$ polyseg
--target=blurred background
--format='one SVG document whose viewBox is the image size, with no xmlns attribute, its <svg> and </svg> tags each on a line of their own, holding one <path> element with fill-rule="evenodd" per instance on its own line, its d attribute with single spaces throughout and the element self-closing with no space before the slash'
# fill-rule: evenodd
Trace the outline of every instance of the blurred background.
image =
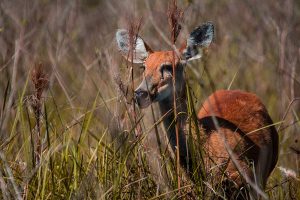
<svg viewBox="0 0 300 200">
<path fill-rule="evenodd" d="M 126 99 L 123 92 L 131 82 L 129 77 L 130 67 L 118 52 L 115 40 L 115 31 L 120 28 L 128 28 L 129 21 L 133 19 L 141 20 L 140 36 L 155 50 L 164 50 L 171 49 L 166 38 L 171 38 L 167 17 L 168 1 L 154 0 L 78 0 L 71 1 L 29 0 L 1 0 L 0 5 L 0 126 L 1 176 L 0 183 L 3 197 L 8 198 L 18 194 L 27 198 L 34 196 L 34 190 L 41 198 L 44 191 L 54 191 L 67 196 L 55 196 L 61 198 L 76 194 L 76 188 L 80 188 L 82 179 L 92 180 L 88 172 L 83 176 L 75 175 L 74 171 L 63 175 L 55 171 L 54 164 L 39 174 L 34 166 L 32 148 L 36 148 L 32 142 L 37 117 L 35 109 L 32 105 L 32 97 L 37 89 L 32 82 L 31 70 L 41 62 L 48 84 L 43 91 L 41 115 L 41 142 L 44 147 L 51 144 L 58 148 L 49 152 L 60 152 L 60 157 L 71 142 L 86 140 L 80 147 L 89 152 L 87 158 L 85 153 L 69 154 L 76 157 L 75 161 L 85 160 L 94 162 L 93 153 L 103 135 L 111 142 L 131 128 L 127 120 Z M 201 61 L 190 64 L 186 70 L 186 76 L 192 89 L 196 108 L 216 89 L 239 89 L 255 93 L 259 96 L 266 106 L 280 134 L 280 154 L 277 167 L 274 173 L 280 176 L 291 176 L 299 181 L 300 167 L 300 1 L 294 0 L 261 1 L 257 0 L 221 0 L 217 1 L 205 0 L 178 0 L 178 5 L 184 12 L 184 17 L 181 23 L 183 27 L 177 43 L 177 48 L 195 27 L 207 21 L 214 22 L 216 31 L 214 42 L 207 54 L 206 71 Z M 65 177 L 71 177 L 69 182 L 64 184 L 67 189 L 43 189 L 44 184 L 37 179 L 47 175 L 55 174 L 51 181 Z M 142 71 L 136 66 L 134 72 L 135 86 L 141 81 Z M 107 183 L 95 196 L 111 192 Z M 45 163 L 50 162 L 51 154 L 45 154 Z M 5 178 L 13 176 L 16 183 L 12 183 Z M 4 190 L 16 185 L 17 189 Z M 78 185 L 73 185 L 74 179 L 78 181 Z M 62 167 L 62 160 L 56 162 Z M 51 133 L 49 140 L 46 133 Z"/>
</svg>

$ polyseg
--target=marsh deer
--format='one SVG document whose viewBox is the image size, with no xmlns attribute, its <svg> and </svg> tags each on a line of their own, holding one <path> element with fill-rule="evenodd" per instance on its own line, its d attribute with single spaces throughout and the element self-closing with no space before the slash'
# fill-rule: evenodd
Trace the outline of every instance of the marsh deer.
<svg viewBox="0 0 300 200">
<path fill-rule="evenodd" d="M 203 103 L 198 115 L 199 126 L 203 129 L 204 134 L 202 134 L 204 142 L 203 146 L 206 152 L 205 166 L 207 173 L 219 173 L 214 170 L 217 166 L 223 169 L 223 174 L 226 180 L 234 183 L 235 188 L 240 189 L 250 182 L 262 189 L 265 187 L 268 178 L 275 166 L 278 158 L 278 134 L 268 113 L 265 107 L 259 98 L 254 94 L 237 90 L 218 90 L 209 96 L 207 100 Z M 210 23 L 205 23 L 191 32 L 184 46 L 174 53 L 174 50 L 168 51 L 152 51 L 140 36 L 135 36 L 135 43 L 132 56 L 128 56 L 130 52 L 129 33 L 127 30 L 117 30 L 116 37 L 118 47 L 122 55 L 131 62 L 139 64 L 144 67 L 144 77 L 141 83 L 135 90 L 135 97 L 137 105 L 141 108 L 147 108 L 151 103 L 158 102 L 161 113 L 169 142 L 175 152 L 177 148 L 176 133 L 176 125 L 177 123 L 179 131 L 179 150 L 180 160 L 183 167 L 188 170 L 193 163 L 189 162 L 188 148 L 186 144 L 185 126 L 187 117 L 181 114 L 176 119 L 176 123 L 174 123 L 174 90 L 176 94 L 176 109 L 177 113 L 186 113 L 187 109 L 186 86 L 184 71 L 187 61 L 201 58 L 201 53 L 203 48 L 207 48 L 212 42 L 214 34 L 214 26 Z M 175 84 L 173 84 L 173 78 L 175 78 Z"/>
</svg>

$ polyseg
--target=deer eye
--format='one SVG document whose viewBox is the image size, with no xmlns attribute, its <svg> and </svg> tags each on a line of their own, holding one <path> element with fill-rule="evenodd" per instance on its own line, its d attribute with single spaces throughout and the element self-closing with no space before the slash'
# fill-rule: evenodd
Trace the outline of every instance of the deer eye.
<svg viewBox="0 0 300 200">
<path fill-rule="evenodd" d="M 143 64 L 141 67 L 140 65 L 140 70 L 144 72 L 145 70 L 145 66 Z"/>
<path fill-rule="evenodd" d="M 171 77 L 173 73 L 173 66 L 169 64 L 165 65 L 162 65 L 160 70 L 161 74 L 161 79 L 163 79 L 167 77 L 167 76 Z"/>
</svg>

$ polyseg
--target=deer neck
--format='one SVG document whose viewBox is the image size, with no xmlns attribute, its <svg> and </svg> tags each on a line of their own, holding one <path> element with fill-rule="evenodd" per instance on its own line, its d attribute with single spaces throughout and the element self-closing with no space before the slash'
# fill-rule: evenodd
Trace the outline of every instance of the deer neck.
<svg viewBox="0 0 300 200">
<path fill-rule="evenodd" d="M 180 161 L 183 166 L 183 167 L 187 168 L 189 164 L 188 163 L 188 156 L 187 143 L 185 133 L 185 125 L 187 117 L 184 113 L 186 113 L 187 109 L 186 98 L 185 84 L 183 84 L 181 92 L 180 91 L 176 97 L 176 112 L 181 114 L 177 115 L 177 120 L 175 124 L 174 100 L 173 94 L 172 96 L 161 101 L 159 103 L 160 110 L 163 117 L 163 122 L 165 129 L 166 130 L 168 139 L 174 153 L 176 153 L 177 148 L 176 131 L 176 125 L 178 129 L 179 147 L 179 149 Z"/>
</svg>

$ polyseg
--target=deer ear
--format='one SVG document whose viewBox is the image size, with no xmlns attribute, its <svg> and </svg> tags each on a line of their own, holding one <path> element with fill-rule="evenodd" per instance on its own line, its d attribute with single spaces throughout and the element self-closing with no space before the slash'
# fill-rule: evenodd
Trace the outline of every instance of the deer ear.
<svg viewBox="0 0 300 200">
<path fill-rule="evenodd" d="M 190 34 L 189 38 L 188 38 L 186 43 L 186 47 L 183 51 L 183 57 L 188 61 L 201 58 L 202 54 L 202 49 L 209 46 L 211 43 L 213 39 L 214 35 L 214 27 L 212 23 L 208 22 L 207 22 L 193 30 Z"/>
<path fill-rule="evenodd" d="M 133 47 L 133 55 L 131 55 L 130 48 L 130 40 L 129 33 L 128 31 L 124 29 L 121 29 L 116 32 L 116 39 L 119 50 L 121 53 L 127 60 L 136 64 L 140 64 L 144 62 L 148 56 L 152 51 L 149 47 L 143 40 L 142 38 L 138 36 L 135 38 L 133 38 L 134 42 Z"/>
</svg>

